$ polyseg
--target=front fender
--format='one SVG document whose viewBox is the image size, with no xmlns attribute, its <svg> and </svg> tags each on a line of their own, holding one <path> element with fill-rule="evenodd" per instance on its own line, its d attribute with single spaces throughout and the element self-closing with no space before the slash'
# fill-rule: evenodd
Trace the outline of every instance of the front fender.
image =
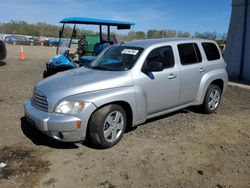
<svg viewBox="0 0 250 188">
<path fill-rule="evenodd" d="M 73 96 L 70 97 L 71 100 L 78 100 L 80 99 L 84 101 L 93 103 L 97 108 L 110 103 L 119 102 L 125 102 L 129 104 L 132 110 L 133 118 L 133 124 L 137 124 L 138 117 L 136 109 L 137 109 L 137 105 L 136 101 L 135 92 L 134 86 L 127 86 L 125 87 L 121 87 L 117 88 L 107 89 L 96 91 L 80 94 Z"/>
</svg>

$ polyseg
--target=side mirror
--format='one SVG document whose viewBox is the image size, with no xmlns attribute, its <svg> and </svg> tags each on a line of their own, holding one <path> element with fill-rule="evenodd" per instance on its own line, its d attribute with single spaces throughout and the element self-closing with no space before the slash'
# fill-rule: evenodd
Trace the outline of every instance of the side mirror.
<svg viewBox="0 0 250 188">
<path fill-rule="evenodd" d="M 163 66 L 162 62 L 150 62 L 148 63 L 147 63 L 145 67 L 142 68 L 142 72 L 146 72 L 144 73 L 151 72 L 159 72 L 163 70 L 164 69 Z"/>
</svg>

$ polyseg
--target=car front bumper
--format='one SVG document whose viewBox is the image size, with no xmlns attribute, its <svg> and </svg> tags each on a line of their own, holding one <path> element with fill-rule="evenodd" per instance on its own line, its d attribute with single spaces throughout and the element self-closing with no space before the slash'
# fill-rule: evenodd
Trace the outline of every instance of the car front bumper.
<svg viewBox="0 0 250 188">
<path fill-rule="evenodd" d="M 69 115 L 54 113 L 50 113 L 39 110 L 33 106 L 31 100 L 27 100 L 24 104 L 25 116 L 28 122 L 33 125 L 43 133 L 56 140 L 64 142 L 77 142 L 85 140 L 87 128 L 88 120 L 91 115 L 91 113 L 95 110 L 95 106 L 93 104 L 89 103 L 84 110 L 83 114 L 82 114 L 81 118 L 77 117 L 73 115 Z M 80 123 L 80 128 L 79 125 L 79 121 Z"/>
</svg>

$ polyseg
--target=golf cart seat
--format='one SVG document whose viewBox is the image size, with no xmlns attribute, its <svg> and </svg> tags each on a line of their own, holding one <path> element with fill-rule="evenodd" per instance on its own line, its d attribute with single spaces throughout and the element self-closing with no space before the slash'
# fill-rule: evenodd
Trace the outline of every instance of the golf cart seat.
<svg viewBox="0 0 250 188">
<path fill-rule="evenodd" d="M 105 42 L 103 43 L 96 43 L 94 47 L 94 54 L 92 54 L 97 56 L 102 50 L 103 50 L 109 46 L 109 43 Z"/>
<path fill-rule="evenodd" d="M 80 67 L 85 66 L 91 63 L 96 57 L 96 55 L 97 55 L 103 50 L 109 46 L 109 43 L 105 42 L 106 43 L 96 43 L 94 47 L 94 49 L 93 56 L 84 56 L 80 57 L 79 61 L 79 65 Z"/>
<path fill-rule="evenodd" d="M 79 63 L 79 67 L 85 66 L 89 64 L 94 60 L 95 60 L 96 56 L 82 56 L 81 58 L 80 56 Z"/>
</svg>

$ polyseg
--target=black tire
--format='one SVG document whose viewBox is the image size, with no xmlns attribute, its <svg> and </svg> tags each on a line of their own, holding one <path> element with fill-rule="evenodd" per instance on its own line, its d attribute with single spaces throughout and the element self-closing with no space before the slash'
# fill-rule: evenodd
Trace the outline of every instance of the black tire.
<svg viewBox="0 0 250 188">
<path fill-rule="evenodd" d="M 221 91 L 220 87 L 219 87 L 216 85 L 211 84 L 208 88 L 205 96 L 203 104 L 201 106 L 202 109 L 205 114 L 210 114 L 215 112 L 218 108 L 220 104 L 221 100 Z M 217 96 L 218 94 L 218 99 L 216 100 L 211 98 L 211 95 L 215 95 Z M 214 100 L 213 102 L 211 101 Z"/>
<path fill-rule="evenodd" d="M 103 107 L 94 112 L 94 113 L 91 117 L 89 123 L 89 133 L 90 141 L 94 144 L 102 148 L 109 148 L 113 146 L 119 142 L 123 136 L 127 123 L 126 114 L 124 110 L 120 105 L 112 104 Z M 114 127 L 119 125 L 111 125 L 108 122 L 108 118 L 113 117 L 114 114 L 116 118 L 117 117 L 121 115 L 123 116 L 119 120 L 119 122 L 123 123 L 123 127 L 118 129 Z M 109 141 L 109 136 L 106 135 L 106 138 L 104 132 L 109 132 L 111 133 L 111 137 Z M 115 138 L 113 140 L 113 133 L 114 131 L 114 136 Z M 112 119 L 114 123 L 115 124 L 115 119 Z"/>
<path fill-rule="evenodd" d="M 47 75 L 47 72 L 46 69 L 43 73 L 43 78 L 45 78 L 49 75 Z"/>
<path fill-rule="evenodd" d="M 0 61 L 5 59 L 7 55 L 7 52 L 5 44 L 3 41 L 0 41 Z"/>
</svg>

